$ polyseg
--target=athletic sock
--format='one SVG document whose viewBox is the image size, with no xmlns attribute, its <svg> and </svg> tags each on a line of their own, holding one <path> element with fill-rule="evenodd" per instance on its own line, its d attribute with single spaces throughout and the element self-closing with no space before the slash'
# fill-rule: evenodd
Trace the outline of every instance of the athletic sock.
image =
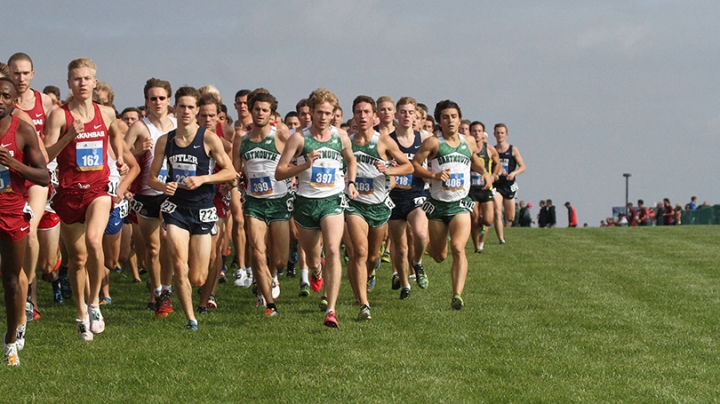
<svg viewBox="0 0 720 404">
<path fill-rule="evenodd" d="M 162 287 L 154 289 L 154 294 L 156 298 L 159 297 L 160 297 L 162 291 Z"/>
<path fill-rule="evenodd" d="M 307 269 L 301 269 L 300 271 L 301 279 L 301 283 L 308 283 L 309 285 L 309 270 Z"/>
<path fill-rule="evenodd" d="M 478 248 L 480 250 L 482 250 L 484 247 L 484 242 L 480 242 Z"/>
<path fill-rule="evenodd" d="M 162 285 L 161 288 L 161 293 L 167 291 L 170 293 L 172 293 L 172 286 L 170 285 L 171 286 Z"/>
</svg>

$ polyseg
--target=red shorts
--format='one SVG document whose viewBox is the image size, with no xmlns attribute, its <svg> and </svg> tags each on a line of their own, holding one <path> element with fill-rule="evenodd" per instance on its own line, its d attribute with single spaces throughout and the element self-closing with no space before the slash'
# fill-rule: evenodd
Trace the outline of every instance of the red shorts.
<svg viewBox="0 0 720 404">
<path fill-rule="evenodd" d="M 131 208 L 127 218 L 126 217 L 127 221 L 133 224 L 138 224 L 138 220 L 136 212 L 133 210 Z"/>
<path fill-rule="evenodd" d="M 107 183 L 100 183 L 102 184 L 86 190 L 58 190 L 52 201 L 52 207 L 62 221 L 67 224 L 80 223 L 85 223 L 85 218 L 88 207 L 94 200 L 100 197 L 106 196 L 110 197 L 107 193 Z M 108 210 L 108 218 L 109 216 L 110 210 Z"/>
<path fill-rule="evenodd" d="M 58 215 L 54 212 L 50 212 L 46 210 L 43 214 L 38 226 L 38 230 L 49 230 L 54 228 L 60 223 L 60 219 Z"/>
<path fill-rule="evenodd" d="M 216 193 L 213 200 L 213 205 L 215 206 L 218 217 L 223 219 L 227 217 L 227 205 L 226 205 L 222 195 L 218 193 Z"/>
<path fill-rule="evenodd" d="M 0 239 L 7 240 L 14 243 L 19 241 L 26 237 L 29 233 L 30 223 L 32 216 L 29 206 L 26 205 L 24 211 L 17 213 L 11 213 L 3 212 L 0 216 Z"/>
</svg>

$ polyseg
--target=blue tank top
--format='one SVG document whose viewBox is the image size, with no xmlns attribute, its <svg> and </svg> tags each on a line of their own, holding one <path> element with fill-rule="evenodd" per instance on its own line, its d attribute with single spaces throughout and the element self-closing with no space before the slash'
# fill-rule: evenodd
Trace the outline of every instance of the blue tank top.
<svg viewBox="0 0 720 404">
<path fill-rule="evenodd" d="M 406 198 L 412 195 L 416 195 L 425 194 L 425 182 L 423 179 L 412 174 L 401 176 L 395 176 L 396 186 L 392 189 L 390 194 L 391 198 Z M 414 131 L 415 137 L 413 143 L 410 147 L 405 147 L 400 144 L 397 138 L 397 133 L 394 131 L 388 135 L 398 144 L 398 146 L 401 152 L 405 154 L 408 159 L 412 161 L 415 155 L 419 150 L 422 140 L 420 132 Z"/>
<path fill-rule="evenodd" d="M 500 163 L 502 168 L 499 179 L 494 183 L 498 185 L 505 184 L 511 184 L 515 183 L 515 179 L 508 181 L 506 177 L 508 173 L 512 172 L 516 169 L 517 165 L 515 158 L 512 154 L 513 150 L 513 146 L 511 144 L 506 151 L 501 153 L 498 151 Z"/>
<path fill-rule="evenodd" d="M 169 197 L 169 201 L 179 206 L 198 208 L 204 208 L 213 206 L 213 199 L 215 192 L 215 184 L 204 184 L 193 190 L 183 189 L 183 182 L 186 177 L 208 175 L 212 173 L 216 162 L 206 154 L 204 147 L 204 141 L 205 127 L 200 127 L 191 143 L 186 147 L 180 147 L 175 143 L 176 130 L 169 131 L 165 151 L 165 155 L 167 160 L 168 176 L 169 181 L 178 183 L 178 187 L 174 195 Z"/>
</svg>

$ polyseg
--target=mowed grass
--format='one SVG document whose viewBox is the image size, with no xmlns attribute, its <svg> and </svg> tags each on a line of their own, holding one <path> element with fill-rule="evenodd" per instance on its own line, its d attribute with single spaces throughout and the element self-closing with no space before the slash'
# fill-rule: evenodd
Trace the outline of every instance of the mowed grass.
<svg viewBox="0 0 720 404">
<path fill-rule="evenodd" d="M 357 310 L 345 273 L 338 308 L 340 329 L 325 328 L 316 293 L 307 298 L 297 298 L 297 280 L 283 278 L 278 317 L 266 318 L 248 289 L 221 284 L 217 295 L 219 308 L 200 318 L 199 332 L 184 331 L 184 315 L 179 311 L 163 320 L 144 310 L 147 296 L 144 286 L 112 273 L 112 305 L 103 309 L 108 327 L 89 344 L 76 338 L 72 300 L 55 307 L 48 284 L 40 284 L 42 320 L 29 324 L 26 348 L 21 353 L 21 368 L 0 367 L 3 402 L 394 402 L 718 402 L 720 395 L 720 275 L 718 271 L 720 226 L 681 227 L 582 229 L 507 229 L 505 247 L 491 233 L 484 254 L 474 256 L 468 244 L 470 270 L 464 295 L 466 308 L 458 312 L 451 308 L 450 261 L 437 265 L 426 255 L 425 264 L 431 281 L 427 290 L 413 286 L 411 299 L 399 301 L 399 291 L 390 290 L 390 264 L 381 265 L 377 286 L 370 296 L 373 318 L 368 322 L 356 322 Z"/>
</svg>

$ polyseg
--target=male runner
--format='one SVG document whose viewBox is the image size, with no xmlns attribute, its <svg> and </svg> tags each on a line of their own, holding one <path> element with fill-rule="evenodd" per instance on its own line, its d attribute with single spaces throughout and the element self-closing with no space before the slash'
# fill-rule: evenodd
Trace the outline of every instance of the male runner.
<svg viewBox="0 0 720 404">
<path fill-rule="evenodd" d="M 469 237 L 471 228 L 470 213 L 473 209 L 473 203 L 468 197 L 471 168 L 477 171 L 486 182 L 486 190 L 492 185 L 492 177 L 485 169 L 476 154 L 475 142 L 466 140 L 464 136 L 458 133 L 461 117 L 460 107 L 454 101 L 444 100 L 436 104 L 434 114 L 442 129 L 440 136 L 432 136 L 425 140 L 413 160 L 416 175 L 431 180 L 430 196 L 423 206 L 429 220 L 429 253 L 436 262 L 443 262 L 447 256 L 448 244 L 447 236 L 449 232 L 453 260 L 451 270 L 451 276 L 453 292 L 452 307 L 458 311 L 464 307 L 462 296 L 468 268 L 468 263 L 465 253 L 465 246 Z M 430 170 L 426 169 L 421 165 L 427 158 L 430 163 Z"/>
<path fill-rule="evenodd" d="M 86 57 L 72 60 L 68 66 L 68 84 L 73 96 L 71 101 L 51 113 L 45 128 L 45 141 L 49 159 L 58 158 L 59 183 L 57 192 L 53 199 L 52 205 L 61 220 L 61 236 L 67 249 L 69 263 L 68 267 L 76 306 L 78 335 L 83 340 L 92 341 L 93 335 L 104 331 L 105 322 L 99 308 L 99 294 L 104 268 L 104 253 L 102 247 L 102 238 L 112 206 L 111 198 L 108 194 L 109 170 L 107 158 L 108 146 L 112 146 L 117 159 L 118 170 L 125 170 L 122 153 L 123 134 L 116 121 L 115 112 L 112 108 L 96 104 L 92 100 L 93 90 L 97 84 L 95 63 Z M 86 307 L 85 291 L 86 281 L 89 281 L 89 294 Z"/>
<path fill-rule="evenodd" d="M 257 283 L 258 291 L 264 298 L 267 308 L 265 312 L 267 316 L 277 316 L 277 309 L 272 291 L 273 285 L 277 280 L 272 278 L 268 263 L 274 265 L 276 269 L 282 269 L 285 265 L 288 256 L 289 244 L 289 221 L 292 202 L 292 196 L 288 191 L 289 181 L 276 179 L 275 174 L 281 154 L 290 135 L 288 130 L 269 125 L 270 118 L 277 108 L 277 100 L 271 94 L 261 92 L 252 94 L 248 104 L 253 120 L 253 128 L 243 136 L 241 144 L 233 158 L 235 168 L 238 172 L 242 171 L 248 182 L 245 194 L 244 209 L 246 219 L 247 235 L 251 250 L 251 260 L 253 276 Z M 267 239 L 272 241 L 268 247 Z"/>
<path fill-rule="evenodd" d="M 0 157 L 0 269 L 2 273 L 7 322 L 7 333 L 3 336 L 4 358 L 6 365 L 16 366 L 20 364 L 18 350 L 23 349 L 25 340 L 25 318 L 23 314 L 27 285 L 27 280 L 22 270 L 22 265 L 25 254 L 26 238 L 29 231 L 32 212 L 27 204 L 26 181 L 45 186 L 49 183 L 49 176 L 34 128 L 29 124 L 11 115 L 13 105 L 18 93 L 11 79 L 3 77 L 0 82 Z"/>
<path fill-rule="evenodd" d="M 8 59 L 8 65 L 12 73 L 12 77 L 17 87 L 18 93 L 16 107 L 29 115 L 33 122 L 38 137 L 42 140 L 44 136 L 44 128 L 47 117 L 52 109 L 52 101 L 50 97 L 30 88 L 34 74 L 34 66 L 31 58 L 26 53 L 15 53 Z M 27 182 L 26 186 L 28 194 L 28 203 L 35 214 L 31 222 L 30 232 L 27 241 L 26 255 L 23 267 L 32 290 L 28 294 L 28 304 L 26 308 L 26 314 L 28 322 L 38 318 L 36 292 L 36 269 L 41 248 L 38 236 L 38 227 L 43 218 L 48 198 L 48 187 Z M 55 246 L 43 245 L 43 250 L 55 253 L 57 245 L 57 238 L 49 237 L 43 237 L 44 241 L 55 241 Z M 44 229 L 56 227 L 59 222 L 55 216 L 54 220 L 48 220 L 52 224 L 43 226 Z M 59 295 L 59 283 L 56 279 L 53 284 L 55 290 L 56 302 Z M 55 170 L 56 162 L 49 165 L 51 170 Z M 48 213 L 48 216 L 54 216 L 54 213 Z"/>
<path fill-rule="evenodd" d="M 484 241 L 486 236 L 485 227 L 492 225 L 494 218 L 494 189 L 486 189 L 482 177 L 478 172 L 471 171 L 471 185 L 469 193 L 471 200 L 475 202 L 472 219 L 471 235 L 475 249 L 475 253 L 481 253 L 484 248 Z M 488 144 L 488 140 L 484 130 L 484 124 L 478 121 L 470 123 L 470 136 L 466 136 L 466 139 L 475 139 L 477 154 L 485 168 L 486 171 L 497 175 L 501 172 L 501 167 L 498 154 L 494 147 Z"/>
<path fill-rule="evenodd" d="M 311 93 L 307 102 L 312 116 L 312 124 L 291 136 L 282 154 L 275 173 L 276 180 L 284 180 L 298 175 L 297 195 L 294 207 L 293 216 L 298 227 L 299 242 L 306 255 L 307 263 L 312 271 L 310 282 L 313 291 L 319 292 L 323 285 L 323 275 L 326 280 L 325 289 L 327 296 L 327 306 L 324 324 L 329 327 L 338 327 L 335 308 L 341 280 L 340 243 L 344 229 L 343 210 L 344 212 L 343 192 L 345 188 L 343 169 L 343 160 L 347 168 L 348 194 L 353 200 L 358 194 L 355 184 L 356 170 L 356 163 L 349 138 L 330 125 L 333 114 L 338 105 L 338 98 L 327 89 L 319 89 Z M 320 260 L 320 247 L 321 237 L 325 254 L 326 264 L 321 273 Z M 292 163 L 293 158 L 297 158 L 297 165 Z"/>
<path fill-rule="evenodd" d="M 507 126 L 502 123 L 497 123 L 494 128 L 494 133 L 497 143 L 495 147 L 498 153 L 502 170 L 496 179 L 494 185 L 496 190 L 495 197 L 495 229 L 501 245 L 505 244 L 503 222 L 503 206 L 505 212 L 506 226 L 511 226 L 515 216 L 515 200 L 516 194 L 519 188 L 516 182 L 515 177 L 525 171 L 526 167 L 517 147 L 512 145 L 507 142 L 508 133 Z"/>
<path fill-rule="evenodd" d="M 337 128 L 340 128 L 343 122 L 343 111 L 342 109 L 339 105 L 338 107 L 334 114 L 333 113 L 333 118 L 331 122 L 331 126 L 333 126 Z"/>
<path fill-rule="evenodd" d="M 284 122 L 291 132 L 292 133 L 294 133 L 296 129 L 300 127 L 300 120 L 299 120 L 297 112 L 293 111 L 291 111 L 287 113 L 285 117 Z"/>
<path fill-rule="evenodd" d="M 357 166 L 356 184 L 358 195 L 350 201 L 345 213 L 347 226 L 345 241 L 349 257 L 348 274 L 356 299 L 360 304 L 359 320 L 366 320 L 371 318 L 370 308 L 367 296 L 366 282 L 369 274 L 374 270 L 380 259 L 380 246 L 387 233 L 387 223 L 394 205 L 389 196 L 391 175 L 411 175 L 413 166 L 408 159 L 400 150 L 394 140 L 381 134 L 373 128 L 377 105 L 371 97 L 360 95 L 353 102 L 353 119 L 357 122 L 358 132 L 352 135 L 350 139 Z M 396 164 L 389 168 L 386 162 L 392 158 Z"/>
<path fill-rule="evenodd" d="M 231 265 L 235 272 L 235 276 L 234 285 L 248 288 L 253 284 L 251 268 L 246 267 L 246 255 L 247 257 L 246 244 L 245 222 L 241 199 L 242 199 L 239 187 L 234 187 L 231 191 L 230 205 L 232 217 L 232 240 L 235 251 L 235 258 Z M 238 114 L 238 118 L 234 124 L 234 136 L 231 140 L 234 148 L 239 141 L 252 123 L 252 117 L 249 112 L 247 100 L 251 90 L 245 89 L 241 89 L 235 95 L 235 101 L 234 106 Z"/>
<path fill-rule="evenodd" d="M 157 317 L 166 317 L 173 312 L 171 293 L 172 277 L 172 269 L 169 264 L 169 255 L 161 253 L 164 242 L 161 227 L 160 208 L 167 196 L 152 188 L 149 181 L 150 169 L 152 165 L 157 141 L 160 137 L 177 127 L 176 119 L 168 116 L 168 107 L 171 101 L 171 87 L 168 81 L 152 78 L 147 80 L 143 90 L 147 111 L 147 117 L 133 123 L 127 132 L 125 139 L 142 170 L 135 183 L 135 194 L 131 203 L 133 209 L 136 213 L 139 227 L 145 249 L 145 262 L 149 276 L 150 300 L 146 309 L 154 311 Z M 161 182 L 164 182 L 167 175 L 167 168 L 164 163 L 159 173 Z"/>
<path fill-rule="evenodd" d="M 424 179 L 412 174 L 395 177 L 395 186 L 389 194 L 395 206 L 390 217 L 389 232 L 393 247 L 391 251 L 393 268 L 392 289 L 401 289 L 400 298 L 404 300 L 410 297 L 408 258 L 412 260 L 418 286 L 423 289 L 428 286 L 428 280 L 422 263 L 422 259 L 427 246 L 428 238 L 427 234 L 428 222 L 422 207 L 427 197 L 427 192 Z M 401 97 L 397 103 L 396 114 L 398 125 L 395 130 L 390 136 L 397 144 L 400 150 L 411 161 L 420 148 L 422 142 L 430 136 L 413 129 L 417 117 L 416 100 L 410 97 Z M 412 234 L 412 246 L 408 238 L 408 233 Z"/>
<path fill-rule="evenodd" d="M 177 129 L 161 136 L 156 143 L 153 161 L 147 183 L 154 189 L 162 192 L 169 197 L 162 203 L 163 225 L 167 231 L 166 240 L 167 252 L 171 257 L 176 289 L 187 320 L 185 328 L 189 330 L 197 330 L 198 326 L 192 306 L 192 286 L 200 287 L 206 282 L 208 272 L 211 244 L 211 232 L 215 232 L 215 223 L 218 218 L 213 202 L 215 191 L 215 184 L 230 181 L 238 177 L 231 167 L 231 162 L 218 136 L 197 124 L 199 92 L 191 87 L 182 87 L 175 92 L 175 113 L 177 117 Z M 167 161 L 168 179 L 167 183 L 158 178 L 164 161 Z M 213 173 L 213 162 L 222 167 L 219 172 Z"/>
<path fill-rule="evenodd" d="M 141 119 L 141 114 L 138 108 L 134 107 L 129 107 L 124 109 L 121 113 L 121 118 L 129 127 L 135 122 Z"/>
<path fill-rule="evenodd" d="M 296 112 L 298 116 L 300 123 L 300 128 L 305 128 L 309 127 L 312 123 L 312 116 L 311 109 L 309 105 L 309 99 L 301 99 L 296 105 Z"/>
<path fill-rule="evenodd" d="M 379 121 L 377 129 L 381 135 L 388 135 L 395 130 L 394 120 L 395 118 L 395 106 L 391 97 L 387 96 L 381 96 L 376 100 L 377 110 L 377 117 Z"/>
</svg>

